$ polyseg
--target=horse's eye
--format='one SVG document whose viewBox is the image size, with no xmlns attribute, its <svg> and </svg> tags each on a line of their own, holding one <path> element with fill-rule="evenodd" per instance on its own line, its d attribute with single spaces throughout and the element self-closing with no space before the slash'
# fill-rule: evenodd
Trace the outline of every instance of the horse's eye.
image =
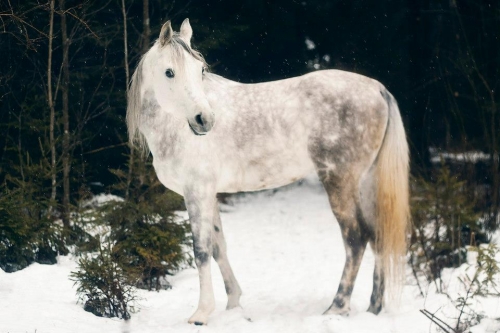
<svg viewBox="0 0 500 333">
<path fill-rule="evenodd" d="M 202 74 L 205 74 L 205 67 L 202 67 Z"/>
<path fill-rule="evenodd" d="M 173 70 L 174 69 L 170 69 L 170 68 L 165 71 L 165 75 L 169 78 L 173 78 L 175 75 L 175 74 Z"/>
</svg>

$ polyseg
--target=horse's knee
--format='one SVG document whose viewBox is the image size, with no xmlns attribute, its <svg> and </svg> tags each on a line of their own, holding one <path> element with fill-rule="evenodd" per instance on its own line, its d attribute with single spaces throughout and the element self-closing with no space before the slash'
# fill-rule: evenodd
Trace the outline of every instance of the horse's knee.
<svg viewBox="0 0 500 333">
<path fill-rule="evenodd" d="M 201 266 L 207 263 L 208 261 L 209 256 L 208 252 L 196 252 L 195 250 L 195 262 L 197 266 Z"/>
<path fill-rule="evenodd" d="M 195 238 L 193 244 L 194 242 L 193 249 L 195 262 L 198 267 L 205 265 L 210 259 L 210 256 L 211 258 L 213 252 L 212 245 L 209 241 L 205 241 L 203 245 L 199 244 L 201 240 L 196 240 Z"/>
</svg>

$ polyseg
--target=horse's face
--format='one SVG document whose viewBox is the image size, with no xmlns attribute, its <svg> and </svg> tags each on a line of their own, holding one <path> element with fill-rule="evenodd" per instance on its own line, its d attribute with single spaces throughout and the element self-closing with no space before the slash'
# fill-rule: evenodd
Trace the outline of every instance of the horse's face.
<svg viewBox="0 0 500 333">
<path fill-rule="evenodd" d="M 152 73 L 155 96 L 162 108 L 178 118 L 186 119 L 193 133 L 197 135 L 207 134 L 212 128 L 215 122 L 215 117 L 203 89 L 203 81 L 206 64 L 199 53 L 191 49 L 190 42 L 192 30 L 188 20 L 183 21 L 179 34 L 174 34 L 169 21 L 163 25 L 158 41 L 148 56 L 150 62 L 148 67 Z"/>
</svg>

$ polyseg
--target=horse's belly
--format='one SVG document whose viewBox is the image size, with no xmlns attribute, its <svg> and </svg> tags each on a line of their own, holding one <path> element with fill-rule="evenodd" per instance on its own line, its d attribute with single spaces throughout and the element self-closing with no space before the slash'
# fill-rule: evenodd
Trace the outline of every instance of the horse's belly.
<svg viewBox="0 0 500 333">
<path fill-rule="evenodd" d="M 307 152 L 302 153 L 298 152 L 290 153 L 278 153 L 273 156 L 268 156 L 258 159 L 248 160 L 243 163 L 228 163 L 221 168 L 221 173 L 219 177 L 219 181 L 218 192 L 234 192 L 251 191 L 274 188 L 289 184 L 305 177 L 314 171 L 314 166 Z"/>
</svg>

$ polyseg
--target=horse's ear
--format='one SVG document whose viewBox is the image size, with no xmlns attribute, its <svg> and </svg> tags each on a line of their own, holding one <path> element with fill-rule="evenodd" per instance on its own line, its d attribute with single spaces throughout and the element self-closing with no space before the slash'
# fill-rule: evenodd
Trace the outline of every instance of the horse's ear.
<svg viewBox="0 0 500 333">
<path fill-rule="evenodd" d="M 179 35 L 190 47 L 190 42 L 193 32 L 193 31 L 190 25 L 189 20 L 187 17 L 183 22 L 180 28 Z"/>
<path fill-rule="evenodd" d="M 160 44 L 162 47 L 169 43 L 173 36 L 173 29 L 172 29 L 170 20 L 169 20 L 162 26 L 159 37 Z"/>
</svg>

